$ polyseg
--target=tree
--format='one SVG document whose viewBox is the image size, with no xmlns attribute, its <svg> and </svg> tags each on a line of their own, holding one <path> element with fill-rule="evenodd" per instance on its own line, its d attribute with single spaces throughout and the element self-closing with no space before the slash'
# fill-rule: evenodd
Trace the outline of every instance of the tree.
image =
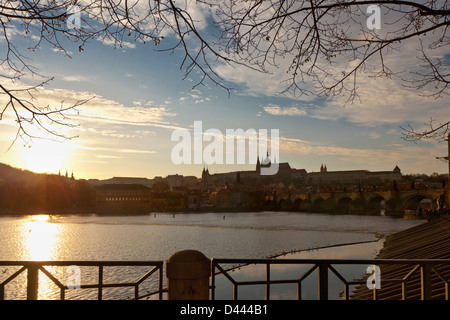
<svg viewBox="0 0 450 320">
<path fill-rule="evenodd" d="M 37 127 L 56 137 L 71 138 L 49 128 L 50 125 L 73 126 L 69 119 L 76 107 L 87 101 L 80 101 L 70 104 L 61 103 L 58 107 L 43 106 L 32 100 L 34 92 L 49 82 L 51 78 L 31 86 L 17 86 L 19 79 L 27 73 L 38 74 L 10 39 L 9 34 L 13 31 L 36 37 L 36 44 L 28 50 L 37 50 L 40 44 L 46 42 L 68 55 L 63 39 L 78 43 L 78 51 L 83 51 L 87 42 L 95 40 L 113 41 L 119 48 L 127 38 L 143 43 L 150 42 L 158 46 L 164 45 L 161 51 L 183 50 L 184 56 L 181 64 L 186 76 L 195 71 L 201 74 L 200 80 L 194 86 L 210 81 L 228 90 L 217 69 L 218 65 L 241 66 L 267 73 L 279 68 L 286 72 L 283 93 L 298 95 L 313 95 L 331 99 L 337 96 L 344 96 L 349 104 L 358 98 L 358 82 L 361 76 L 401 78 L 405 86 L 417 89 L 418 93 L 440 99 L 448 94 L 450 76 L 445 55 L 448 51 L 449 38 L 446 32 L 450 24 L 448 0 L 401 1 L 313 0 L 306 1 L 284 0 L 200 0 L 196 1 L 156 0 L 49 1 L 29 0 L 25 1 L 0 1 L 0 30 L 7 48 L 0 59 L 1 73 L 0 94 L 7 98 L 0 115 L 0 120 L 7 110 L 11 111 L 18 125 L 17 138 L 27 139 L 35 137 L 30 127 Z M 387 60 L 391 51 L 404 50 L 411 54 L 408 45 L 412 41 L 418 45 L 418 63 L 409 70 L 394 70 Z M 432 119 L 427 132 L 416 132 L 412 127 L 404 129 L 405 139 L 443 138 L 449 130 L 449 119 L 439 119 L 438 124 Z M 377 20 L 382 18 L 385 22 L 380 30 Z"/>
</svg>

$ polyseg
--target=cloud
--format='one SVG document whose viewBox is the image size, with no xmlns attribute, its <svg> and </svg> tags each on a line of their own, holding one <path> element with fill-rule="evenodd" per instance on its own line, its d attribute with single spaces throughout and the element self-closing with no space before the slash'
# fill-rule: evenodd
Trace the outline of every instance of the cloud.
<svg viewBox="0 0 450 320">
<path fill-rule="evenodd" d="M 91 78 L 86 76 L 80 75 L 65 75 L 61 77 L 62 79 L 62 80 L 70 82 L 90 82 L 91 80 Z"/>
<path fill-rule="evenodd" d="M 115 47 L 116 48 L 123 48 L 132 49 L 136 48 L 136 44 L 134 43 L 129 42 L 125 41 L 118 41 L 114 39 L 109 37 L 105 37 L 101 38 L 100 37 L 96 39 L 102 43 L 102 44 Z"/>
<path fill-rule="evenodd" d="M 269 104 L 263 108 L 266 113 L 277 116 L 302 116 L 307 115 L 307 111 L 297 108 L 299 107 L 281 107 L 277 105 L 271 104 Z"/>
<path fill-rule="evenodd" d="M 333 159 L 332 163 L 340 162 L 346 164 L 348 168 L 357 169 L 380 170 L 391 170 L 395 165 L 399 165 L 401 169 L 407 168 L 407 171 L 417 173 L 415 168 L 419 168 L 423 172 L 433 172 L 438 171 L 441 164 L 434 160 L 434 155 L 446 154 L 446 145 L 434 142 L 418 145 L 406 144 L 398 144 L 386 145 L 381 148 L 368 148 L 347 147 L 336 145 L 330 145 L 294 138 L 280 137 L 280 152 L 289 155 L 301 156 L 305 159 L 310 156 L 315 157 L 321 157 L 327 159 Z M 332 170 L 341 170 L 338 168 L 328 168 Z M 386 166 L 392 166 L 392 168 L 386 168 Z"/>
<path fill-rule="evenodd" d="M 342 97 L 336 97 L 331 101 L 325 102 L 324 106 L 314 108 L 309 110 L 309 116 L 320 119 L 328 120 L 343 119 L 352 123 L 371 127 L 386 124 L 402 124 L 406 122 L 424 123 L 431 117 L 435 119 L 448 119 L 448 104 L 442 99 L 432 99 L 417 94 L 417 91 L 404 87 L 398 80 L 390 79 L 377 79 L 365 78 L 358 81 L 358 91 L 361 101 L 356 101 L 352 104 L 346 104 L 346 99 Z"/>
<path fill-rule="evenodd" d="M 150 126 L 171 129 L 179 129 L 180 127 L 167 119 L 176 116 L 177 114 L 170 111 L 169 107 L 162 105 L 156 105 L 151 101 L 134 101 L 132 106 L 127 106 L 112 100 L 101 97 L 95 97 L 80 109 L 78 118 L 91 126 L 95 123 L 104 123 L 128 125 L 137 127 L 146 126 Z"/>
<path fill-rule="evenodd" d="M 43 119 L 42 124 L 48 129 L 68 137 L 79 136 L 89 133 L 94 135 L 95 139 L 102 137 L 127 139 L 142 138 L 154 133 L 150 127 L 170 130 L 181 129 L 172 119 L 178 114 L 171 111 L 169 106 L 156 104 L 151 101 L 136 101 L 133 105 L 129 106 L 101 96 L 96 96 L 93 92 L 43 87 L 39 87 L 33 94 L 33 102 L 38 106 L 46 106 L 54 110 L 64 107 L 71 107 L 79 101 L 88 101 L 83 104 L 66 112 L 63 117 L 55 114 L 56 119 L 62 123 L 76 125 L 73 127 L 52 123 Z M 8 124 L 8 130 L 13 132 L 14 128 L 18 128 L 17 123 L 14 122 L 15 116 L 10 106 L 3 115 L 2 124 Z M 24 123 L 28 132 L 36 137 L 49 137 L 49 133 L 35 125 Z M 27 87 L 23 82 L 15 81 L 14 87 L 6 86 L 10 88 L 19 89 Z M 20 110 L 22 117 L 32 117 L 27 110 Z M 19 96 L 25 99 L 30 99 L 26 92 L 18 92 Z M 6 105 L 7 101 L 5 96 L 0 96 L 0 103 Z"/>
<path fill-rule="evenodd" d="M 112 153 L 116 153 L 135 154 L 155 154 L 159 152 L 152 150 L 133 149 L 131 148 L 127 148 L 105 147 L 101 147 L 99 146 L 91 147 L 83 145 L 84 146 L 78 146 L 77 149 L 86 150 L 100 151 L 104 151 Z M 101 155 L 95 157 L 102 158 L 119 158 L 121 157 L 114 156 L 109 156 Z"/>
</svg>

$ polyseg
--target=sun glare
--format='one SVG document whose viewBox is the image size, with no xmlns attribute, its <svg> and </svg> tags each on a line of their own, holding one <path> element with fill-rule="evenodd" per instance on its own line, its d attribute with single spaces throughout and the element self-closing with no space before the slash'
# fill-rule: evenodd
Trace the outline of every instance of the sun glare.
<svg viewBox="0 0 450 320">
<path fill-rule="evenodd" d="M 23 164 L 23 167 L 29 170 L 40 173 L 56 173 L 60 170 L 70 169 L 67 166 L 70 150 L 74 147 L 70 141 L 60 142 L 49 140 L 36 140 L 32 145 L 22 148 L 21 149 L 20 160 Z"/>
</svg>

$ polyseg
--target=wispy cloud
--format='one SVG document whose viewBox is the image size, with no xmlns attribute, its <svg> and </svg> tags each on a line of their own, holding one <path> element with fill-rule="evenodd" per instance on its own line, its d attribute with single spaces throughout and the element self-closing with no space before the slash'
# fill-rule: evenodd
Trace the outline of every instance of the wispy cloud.
<svg viewBox="0 0 450 320">
<path fill-rule="evenodd" d="M 266 113 L 277 116 L 302 116 L 307 115 L 307 112 L 297 107 L 281 107 L 277 105 L 273 104 L 269 104 L 263 108 Z"/>
<path fill-rule="evenodd" d="M 133 43 L 125 41 L 117 41 L 114 39 L 106 37 L 102 38 L 98 38 L 97 40 L 101 42 L 102 44 L 112 46 L 116 48 L 131 49 L 137 48 L 135 43 Z"/>
<path fill-rule="evenodd" d="M 424 172 L 435 172 L 440 164 L 430 160 L 430 154 L 445 154 L 446 148 L 445 144 L 431 143 L 424 145 L 399 144 L 387 145 L 381 148 L 371 147 L 362 148 L 323 144 L 312 141 L 308 141 L 294 138 L 280 137 L 280 152 L 287 154 L 305 156 L 316 156 L 330 159 L 332 158 L 334 162 L 339 161 L 347 164 L 349 168 L 356 169 L 383 170 L 391 170 L 392 168 L 386 168 L 386 165 L 391 166 L 399 165 L 400 167 L 415 168 L 419 168 Z"/>
<path fill-rule="evenodd" d="M 61 77 L 62 80 L 70 82 L 89 82 L 93 80 L 90 77 L 81 75 L 71 74 L 73 75 L 65 75 Z"/>
</svg>

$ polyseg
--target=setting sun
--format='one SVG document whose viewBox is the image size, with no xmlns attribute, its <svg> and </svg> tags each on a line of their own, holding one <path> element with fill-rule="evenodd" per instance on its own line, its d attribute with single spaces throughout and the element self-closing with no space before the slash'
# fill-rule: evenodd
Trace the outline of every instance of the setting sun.
<svg viewBox="0 0 450 320">
<path fill-rule="evenodd" d="M 23 167 L 35 172 L 42 173 L 56 173 L 60 170 L 66 170 L 68 163 L 70 150 L 73 150 L 73 145 L 70 141 L 60 142 L 49 140 L 36 140 L 29 147 L 25 147 L 21 149 L 20 161 L 23 163 Z"/>
</svg>

